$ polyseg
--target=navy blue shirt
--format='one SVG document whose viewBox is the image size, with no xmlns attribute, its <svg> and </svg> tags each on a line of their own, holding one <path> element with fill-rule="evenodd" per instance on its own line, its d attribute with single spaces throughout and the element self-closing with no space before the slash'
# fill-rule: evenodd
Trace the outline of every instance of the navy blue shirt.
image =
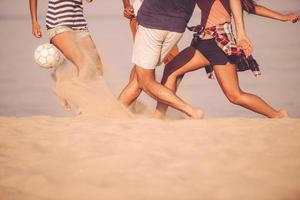
<svg viewBox="0 0 300 200">
<path fill-rule="evenodd" d="M 144 0 L 142 5 L 138 12 L 137 20 L 139 24 L 147 28 L 151 28 L 156 29 L 182 33 L 185 31 L 186 26 L 190 19 L 193 13 L 197 0 Z"/>
</svg>

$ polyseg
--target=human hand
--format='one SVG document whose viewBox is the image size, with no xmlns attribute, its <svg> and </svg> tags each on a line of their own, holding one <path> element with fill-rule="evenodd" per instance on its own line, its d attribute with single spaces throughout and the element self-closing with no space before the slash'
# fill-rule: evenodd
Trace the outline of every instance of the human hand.
<svg viewBox="0 0 300 200">
<path fill-rule="evenodd" d="M 134 10 L 132 6 L 130 4 L 128 7 L 127 5 L 124 9 L 124 14 L 123 12 L 124 16 L 125 17 L 129 19 L 133 18 L 134 16 Z"/>
<path fill-rule="evenodd" d="M 241 35 L 237 37 L 237 39 L 236 44 L 237 42 L 237 47 L 242 50 L 243 50 L 243 51 L 247 58 L 248 57 L 252 54 L 253 48 L 252 44 L 248 37 L 245 35 Z"/>
<path fill-rule="evenodd" d="M 86 0 L 87 3 L 90 3 L 94 0 Z"/>
<path fill-rule="evenodd" d="M 41 28 L 39 24 L 37 23 L 39 22 L 33 22 L 32 27 L 32 34 L 37 38 L 38 38 L 42 37 Z"/>
<path fill-rule="evenodd" d="M 290 21 L 294 23 L 298 22 L 300 18 L 299 19 L 299 15 L 293 13 L 289 13 L 289 14 L 284 15 L 282 19 L 282 21 Z"/>
</svg>

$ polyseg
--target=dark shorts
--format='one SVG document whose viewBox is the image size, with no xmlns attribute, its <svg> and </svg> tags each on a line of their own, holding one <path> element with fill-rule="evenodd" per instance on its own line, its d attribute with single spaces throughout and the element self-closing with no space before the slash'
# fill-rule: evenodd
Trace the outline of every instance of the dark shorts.
<svg viewBox="0 0 300 200">
<path fill-rule="evenodd" d="M 209 39 L 207 40 L 198 40 L 197 45 L 193 46 L 197 49 L 207 58 L 211 65 L 224 65 L 228 63 L 236 64 L 238 59 L 238 57 L 236 56 L 230 56 L 226 55 L 223 51 L 217 44 L 215 40 L 216 39 Z"/>
</svg>

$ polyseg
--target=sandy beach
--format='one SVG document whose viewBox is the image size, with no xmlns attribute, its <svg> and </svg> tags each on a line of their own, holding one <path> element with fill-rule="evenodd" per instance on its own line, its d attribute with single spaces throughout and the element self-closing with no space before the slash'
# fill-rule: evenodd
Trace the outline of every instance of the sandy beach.
<svg viewBox="0 0 300 200">
<path fill-rule="evenodd" d="M 31 26 L 27 2 L 16 0 L 1 0 L 0 5 L 1 46 L 0 53 L 0 200 L 200 200 L 300 200 L 300 56 L 300 24 L 283 23 L 248 15 L 245 16 L 247 31 L 254 45 L 254 55 L 261 65 L 263 75 L 259 78 L 254 78 L 250 72 L 240 73 L 240 81 L 242 88 L 263 97 L 275 107 L 288 109 L 291 118 L 271 120 L 231 104 L 225 98 L 215 80 L 208 80 L 203 70 L 186 75 L 178 94 L 190 103 L 204 110 L 205 120 L 194 120 L 184 119 L 183 115 L 171 109 L 168 114 L 170 118 L 166 120 L 153 119 L 150 115 L 155 106 L 155 101 L 143 94 L 138 100 L 137 109 L 140 113 L 134 116 L 116 102 L 116 97 L 126 83 L 130 74 L 132 44 L 128 23 L 122 16 L 122 1 L 114 0 L 104 2 L 95 0 L 93 4 L 85 6 L 90 31 L 100 53 L 105 67 L 104 79 L 98 78 L 90 82 L 66 81 L 58 85 L 56 89 L 57 94 L 71 100 L 73 111 L 65 112 L 59 105 L 57 96 L 53 92 L 53 83 L 50 70 L 43 69 L 34 64 L 33 51 L 39 44 L 49 41 L 44 28 L 42 39 L 36 40 L 31 34 Z M 300 12 L 300 0 L 277 0 L 271 1 L 261 0 L 260 3 L 282 12 Z M 42 27 L 44 23 L 47 1 L 39 1 L 39 16 Z M 182 49 L 190 43 L 191 33 L 187 32 L 178 46 Z M 190 24 L 198 24 L 201 17 L 196 10 Z M 159 79 L 163 67 L 159 67 L 157 75 Z"/>
<path fill-rule="evenodd" d="M 300 120 L 236 119 L 215 119 L 200 121 L 185 120 L 164 122 L 156 120 L 99 120 L 85 117 L 63 118 L 56 118 L 43 116 L 28 118 L 0 118 L 0 145 L 1 149 L 0 166 L 0 196 L 7 200 L 84 200 L 88 199 L 125 200 L 138 200 L 142 199 L 157 200 L 197 200 L 201 199 L 218 200 L 236 200 L 240 199 L 251 200 L 298 200 L 300 196 L 300 134 Z"/>
</svg>

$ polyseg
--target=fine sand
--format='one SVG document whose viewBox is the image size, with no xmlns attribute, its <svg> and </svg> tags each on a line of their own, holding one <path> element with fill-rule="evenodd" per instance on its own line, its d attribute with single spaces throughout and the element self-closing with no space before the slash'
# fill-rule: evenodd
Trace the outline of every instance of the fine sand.
<svg viewBox="0 0 300 200">
<path fill-rule="evenodd" d="M 161 121 L 150 119 L 120 120 L 98 119 L 81 116 L 70 118 L 56 118 L 44 116 L 38 116 L 27 118 L 0 118 L 0 199 L 7 200 L 136 200 L 197 200 L 201 199 L 214 200 L 298 200 L 300 196 L 300 120 L 236 119 L 214 119 L 199 121 L 186 120 L 174 121 Z"/>
</svg>

